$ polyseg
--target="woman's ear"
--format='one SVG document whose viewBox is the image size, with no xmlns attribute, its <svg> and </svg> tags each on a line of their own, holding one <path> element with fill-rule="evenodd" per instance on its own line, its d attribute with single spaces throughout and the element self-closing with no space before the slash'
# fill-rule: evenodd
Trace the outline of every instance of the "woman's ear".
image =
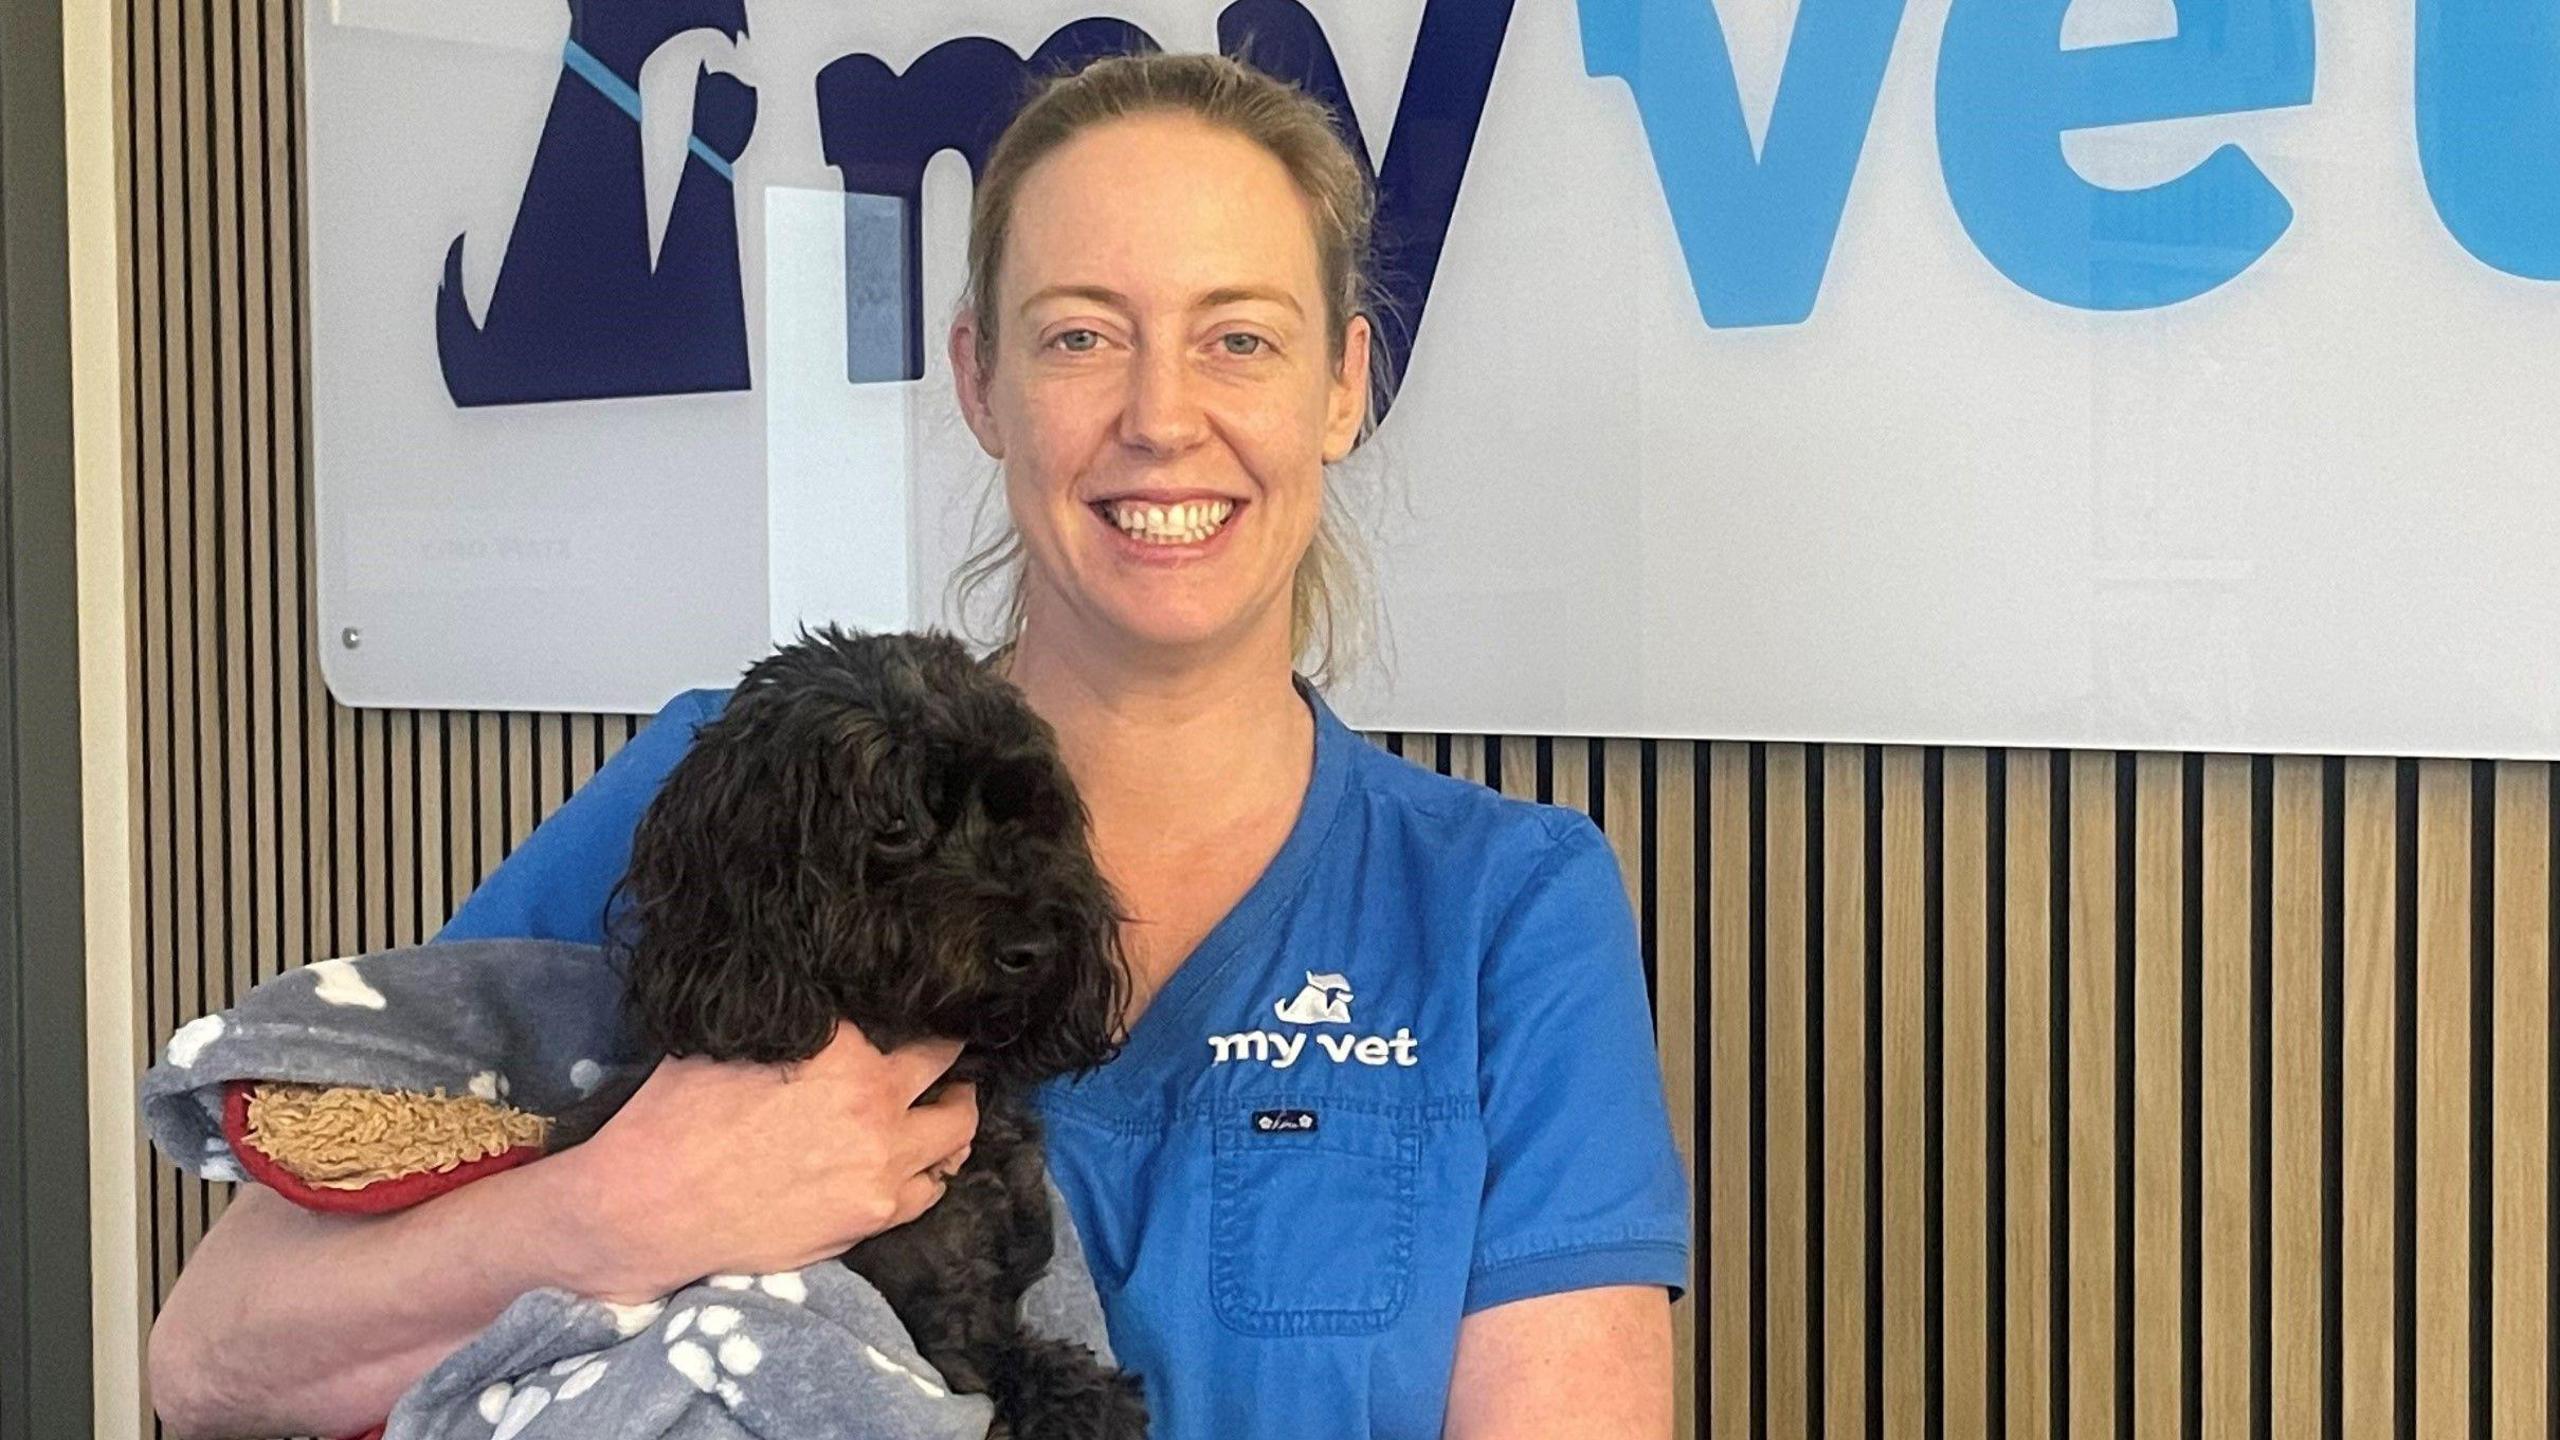
<svg viewBox="0 0 2560 1440">
<path fill-rule="evenodd" d="M 1369 407 L 1371 352 L 1371 325 L 1366 315 L 1354 315 L 1346 325 L 1341 359 L 1329 386 L 1323 457 L 1328 464 L 1345 458 L 1357 442 Z"/>
<path fill-rule="evenodd" d="M 987 396 L 987 371 L 983 369 L 980 354 L 981 337 L 973 314 L 965 312 L 952 324 L 948 340 L 948 351 L 958 403 L 964 420 L 983 449 L 990 457 L 1001 460 L 1005 454 L 1001 436 L 994 423 Z"/>
</svg>

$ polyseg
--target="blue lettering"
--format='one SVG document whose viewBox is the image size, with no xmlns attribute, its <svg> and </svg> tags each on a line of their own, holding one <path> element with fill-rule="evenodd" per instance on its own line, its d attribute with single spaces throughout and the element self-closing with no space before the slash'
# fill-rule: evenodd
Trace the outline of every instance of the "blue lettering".
<svg viewBox="0 0 2560 1440">
<path fill-rule="evenodd" d="M 899 74 L 871 54 L 849 56 L 827 65 L 816 82 L 822 153 L 840 171 L 866 236 L 895 225 L 902 237 L 898 251 L 856 258 L 850 288 L 867 312 L 849 327 L 848 375 L 855 381 L 922 377 L 924 310 L 920 279 L 922 175 L 928 161 L 945 148 L 960 151 L 975 176 L 1038 74 L 1071 68 L 1094 55 L 1157 48 L 1151 37 L 1126 22 L 1087 18 L 1055 32 L 1027 61 L 996 41 L 973 36 L 936 46 Z M 1420 326 L 1508 23 L 1512 0 L 1427 0 L 1378 183 L 1380 404 L 1389 406 Z M 1366 170 L 1369 155 L 1333 53 L 1317 21 L 1297 0 L 1236 0 L 1218 18 L 1221 49 L 1300 86 L 1332 107 L 1354 154 Z M 894 326 L 866 323 L 885 293 L 904 292 L 901 318 Z M 895 353 L 883 353 L 883 334 L 894 336 Z"/>
<path fill-rule="evenodd" d="M 2179 31 L 2174 38 L 2066 52 L 2059 47 L 2069 0 L 1955 0 L 1942 41 L 1937 93 L 1937 132 L 1947 191 L 1961 222 L 1985 258 L 2020 287 L 2056 303 L 2089 310 L 2122 311 L 2173 305 L 2225 285 L 2260 259 L 2290 227 L 2294 210 L 2277 188 L 2236 145 L 2223 145 L 2182 177 L 2130 192 L 2091 185 L 2066 160 L 2060 139 L 2067 131 L 2307 104 L 2314 88 L 2314 34 L 2309 0 L 2177 0 Z"/>
<path fill-rule="evenodd" d="M 1057 30 L 1027 60 L 992 38 L 966 37 L 936 45 L 899 74 L 869 53 L 846 56 L 827 65 L 817 76 L 816 93 L 822 154 L 840 173 L 857 215 L 875 217 L 863 229 L 870 237 L 893 227 L 900 240 L 896 251 L 859 251 L 848 236 L 849 294 L 872 309 L 883 292 L 899 295 L 901 316 L 894 326 L 849 325 L 848 377 L 855 381 L 919 379 L 924 374 L 921 206 L 923 173 L 934 154 L 958 150 L 975 178 L 1039 75 L 1076 68 L 1099 55 L 1156 50 L 1155 41 L 1134 25 L 1110 19 L 1084 19 Z M 895 345 L 894 354 L 878 351 L 883 337 Z"/>
<path fill-rule="evenodd" d="M 2509 274 L 2537 280 L 2560 280 L 2560 5 L 2546 0 L 2419 0 L 2417 9 L 2416 122 L 2422 172 L 2436 211 L 2457 243 L 2482 263 Z"/>
<path fill-rule="evenodd" d="M 1375 377 L 1381 415 L 1391 405 L 1418 335 L 1512 13 L 1513 0 L 1426 0 L 1395 121 L 1378 171 L 1377 270 L 1381 304 L 1373 319 L 1382 362 Z M 1329 46 L 1315 21 L 1296 0 L 1239 0 L 1220 15 L 1221 48 L 1298 84 L 1333 108 L 1363 169 L 1370 165 L 1368 148 Z"/>
<path fill-rule="evenodd" d="M 1702 313 L 1710 327 L 1801 324 L 1815 306 L 1903 12 L 1903 0 L 1803 0 L 1763 145 L 1754 155 L 1725 38 L 1711 0 L 1580 0 L 1580 23 L 1588 73 L 1623 78 L 1633 93 Z"/>
</svg>

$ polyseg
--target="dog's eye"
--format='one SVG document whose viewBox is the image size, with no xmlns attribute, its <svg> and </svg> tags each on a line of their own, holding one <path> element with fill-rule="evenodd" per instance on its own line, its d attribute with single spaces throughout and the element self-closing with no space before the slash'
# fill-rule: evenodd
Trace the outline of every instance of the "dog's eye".
<svg viewBox="0 0 2560 1440">
<path fill-rule="evenodd" d="M 875 836 L 881 842 L 894 844 L 904 842 L 912 836 L 911 828 L 905 819 L 899 816 L 888 816 L 879 820 L 874 827 Z"/>
</svg>

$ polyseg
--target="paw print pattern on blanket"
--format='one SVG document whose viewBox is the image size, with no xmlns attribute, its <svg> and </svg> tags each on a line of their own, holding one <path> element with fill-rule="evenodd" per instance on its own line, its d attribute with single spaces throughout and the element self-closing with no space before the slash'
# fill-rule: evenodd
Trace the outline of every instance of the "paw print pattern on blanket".
<svg viewBox="0 0 2560 1440">
<path fill-rule="evenodd" d="M 734 1377 L 751 1375 L 763 1359 L 761 1348 L 741 1329 L 742 1313 L 731 1305 L 715 1304 L 679 1311 L 667 1324 L 667 1362 L 702 1392 L 716 1394 L 726 1406 L 735 1409 L 744 1397 Z M 698 1337 L 686 1338 L 698 1321 Z"/>
<path fill-rule="evenodd" d="M 611 1359 L 595 1351 L 566 1357 L 549 1366 L 548 1378 L 557 1385 L 556 1391 L 530 1380 L 493 1383 L 481 1392 L 476 1403 L 477 1412 L 494 1427 L 492 1440 L 513 1440 L 555 1403 L 572 1403 L 602 1380 L 612 1365 Z"/>
<path fill-rule="evenodd" d="M 314 979 L 314 993 L 317 998 L 330 1004 L 380 1010 L 386 1007 L 387 999 L 357 972 L 355 959 L 337 958 L 314 963 L 304 968 Z"/>
</svg>

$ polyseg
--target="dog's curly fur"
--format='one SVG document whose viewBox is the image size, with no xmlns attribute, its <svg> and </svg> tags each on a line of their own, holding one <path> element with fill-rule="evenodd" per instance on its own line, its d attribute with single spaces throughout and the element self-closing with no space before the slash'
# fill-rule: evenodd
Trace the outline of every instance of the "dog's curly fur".
<svg viewBox="0 0 2560 1440">
<path fill-rule="evenodd" d="M 1106 1367 L 1083 1347 L 1030 1334 L 1020 1323 L 1020 1297 L 1051 1261 L 1052 1231 L 1032 1085 L 1099 1065 L 1116 1053 L 1128 983 L 1115 902 L 1089 853 L 1086 816 L 1046 726 L 1011 688 L 947 635 L 856 635 L 830 629 L 806 635 L 750 669 L 721 716 L 701 729 L 638 828 L 612 931 L 628 963 L 634 1020 L 665 1053 L 773 1063 L 810 1058 L 849 1020 L 883 1050 L 929 1035 L 964 1042 L 953 1076 L 978 1084 L 981 1121 L 969 1161 L 923 1218 L 863 1242 L 844 1258 L 891 1302 L 923 1354 L 957 1390 L 990 1395 L 997 1408 L 994 1436 L 1119 1440 L 1146 1432 L 1137 1379 Z"/>
</svg>

